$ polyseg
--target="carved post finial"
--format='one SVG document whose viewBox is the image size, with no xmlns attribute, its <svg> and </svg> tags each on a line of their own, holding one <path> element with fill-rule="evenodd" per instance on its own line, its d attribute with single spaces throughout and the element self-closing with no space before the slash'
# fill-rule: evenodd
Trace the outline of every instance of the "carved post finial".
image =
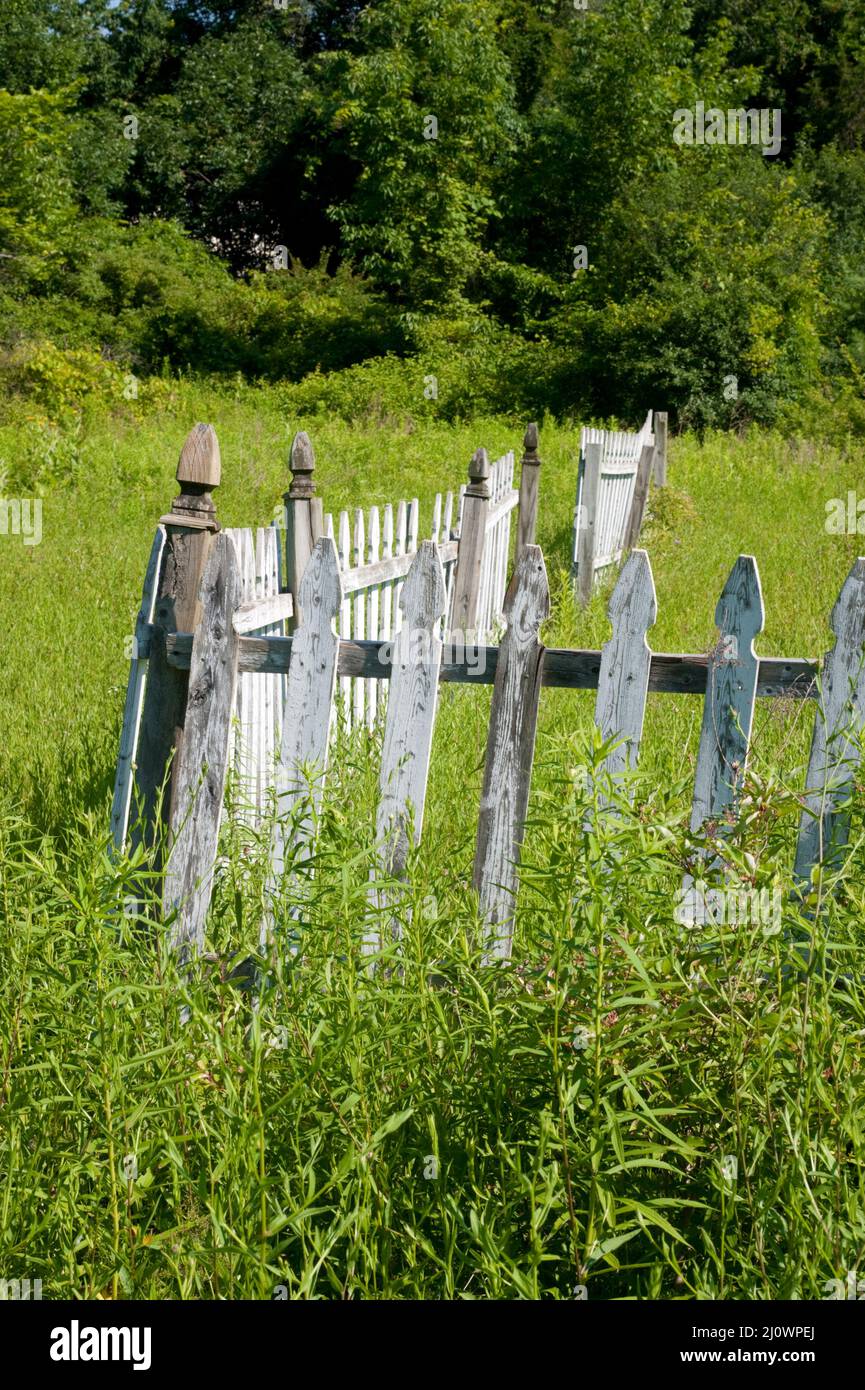
<svg viewBox="0 0 865 1390">
<path fill-rule="evenodd" d="M 487 451 L 483 447 L 479 447 L 472 456 L 469 465 L 469 475 L 470 483 L 466 490 L 467 495 L 485 498 L 490 498 L 490 491 L 488 482 L 490 469 Z"/>
<path fill-rule="evenodd" d="M 181 451 L 176 471 L 176 477 L 181 493 L 173 500 L 171 512 L 160 518 L 161 524 L 214 532 L 220 529 L 211 490 L 219 485 L 221 480 L 221 461 L 219 445 L 215 430 L 210 424 L 197 423 L 188 434 Z"/>
<path fill-rule="evenodd" d="M 537 423 L 533 422 L 528 424 L 523 438 L 524 452 L 522 464 L 532 464 L 539 465 L 541 461 L 538 456 L 539 440 L 539 433 Z"/>
<path fill-rule="evenodd" d="M 314 470 L 315 466 L 315 458 L 313 448 L 309 437 L 305 431 L 298 431 L 294 436 L 290 453 L 290 468 L 292 475 L 292 480 L 288 491 L 285 495 L 286 500 L 307 499 L 315 496 Z"/>
</svg>

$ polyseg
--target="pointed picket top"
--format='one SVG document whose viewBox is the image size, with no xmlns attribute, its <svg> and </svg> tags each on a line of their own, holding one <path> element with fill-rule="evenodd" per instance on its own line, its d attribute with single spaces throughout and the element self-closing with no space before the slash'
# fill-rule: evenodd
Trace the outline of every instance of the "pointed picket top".
<svg viewBox="0 0 865 1390">
<path fill-rule="evenodd" d="M 719 631 L 718 641 L 711 655 L 700 742 L 697 759 L 691 827 L 696 832 L 707 820 L 716 820 L 731 806 L 744 777 L 756 694 L 759 660 L 753 648 L 753 641 L 764 625 L 764 609 L 757 565 L 754 556 L 739 555 L 716 606 L 715 621 Z"/>
<path fill-rule="evenodd" d="M 743 643 L 747 643 L 747 650 L 753 654 L 751 645 L 754 639 L 763 629 L 765 616 L 760 580 L 755 557 L 748 555 L 740 555 L 732 569 L 717 604 L 714 621 L 720 632 L 722 647 L 724 637 L 736 636 L 740 658 Z M 725 649 L 716 654 L 723 661 Z"/>
<path fill-rule="evenodd" d="M 188 434 L 181 451 L 176 472 L 176 479 L 181 485 L 190 484 L 209 490 L 219 485 L 221 478 L 221 459 L 218 438 L 212 425 L 198 422 Z"/>
<path fill-rule="evenodd" d="M 614 736 L 623 740 L 607 756 L 604 765 L 610 775 L 619 774 L 627 765 L 636 766 L 643 723 L 651 662 L 651 653 L 646 637 L 647 630 L 654 625 L 657 615 L 657 602 L 651 566 L 645 550 L 633 550 L 626 561 L 609 601 L 608 614 L 613 626 L 612 636 L 602 649 L 595 709 L 595 722 L 604 740 Z"/>
<path fill-rule="evenodd" d="M 657 602 L 652 570 L 647 551 L 637 548 L 631 552 L 620 574 L 609 601 L 607 612 L 615 631 L 617 624 L 624 623 L 628 631 L 634 633 L 644 633 L 655 624 L 657 616 Z"/>
<path fill-rule="evenodd" d="M 399 606 L 404 615 L 404 629 L 430 629 L 445 610 L 446 598 L 443 569 L 436 544 L 429 540 L 423 540 L 420 544 L 408 572 L 399 601 Z"/>
<path fill-rule="evenodd" d="M 832 851 L 834 855 L 846 844 L 849 833 L 849 812 L 837 812 L 835 808 L 846 799 L 854 777 L 855 735 L 865 722 L 865 557 L 857 558 L 833 607 L 830 624 L 837 640 L 825 660 L 809 759 L 804 804 L 799 830 L 794 873 L 801 884 L 810 881 L 811 869 Z"/>
<path fill-rule="evenodd" d="M 542 622 L 549 616 L 550 608 L 549 586 L 542 549 L 537 545 L 528 545 L 522 553 L 510 581 L 504 598 L 503 611 L 507 626 L 507 636 L 510 641 L 525 645 L 535 641 Z"/>
</svg>

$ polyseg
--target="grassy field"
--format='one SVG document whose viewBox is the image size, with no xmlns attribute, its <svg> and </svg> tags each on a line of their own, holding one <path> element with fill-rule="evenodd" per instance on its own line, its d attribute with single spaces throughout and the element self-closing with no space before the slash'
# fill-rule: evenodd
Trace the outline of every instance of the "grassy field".
<svg viewBox="0 0 865 1390">
<path fill-rule="evenodd" d="M 268 523 L 288 481 L 287 450 L 295 428 L 308 428 L 317 452 L 316 484 L 328 510 L 418 496 L 424 529 L 435 491 L 460 485 L 474 447 L 520 450 L 520 423 L 502 419 L 386 429 L 284 417 L 276 393 L 189 388 L 163 417 L 94 420 L 76 432 L 0 427 L 0 459 L 19 496 L 44 488 L 43 543 L 0 537 L 0 887 L 2 914 L 0 1005 L 0 1265 L 7 1277 L 42 1277 L 47 1296 L 254 1297 L 559 1297 L 811 1297 L 865 1259 L 862 996 L 849 977 L 860 974 L 864 865 L 859 805 L 845 877 L 822 902 L 826 931 L 811 970 L 802 973 L 787 934 L 724 927 L 709 951 L 672 920 L 701 711 L 695 698 L 651 696 L 635 797 L 589 831 L 579 769 L 594 762 L 589 693 L 544 692 L 514 962 L 502 971 L 479 965 L 470 881 L 489 692 L 443 689 L 424 834 L 400 911 L 406 935 L 401 968 L 370 977 L 358 966 L 373 850 L 376 736 L 343 747 L 325 799 L 315 857 L 296 866 L 305 948 L 277 968 L 257 1018 L 227 975 L 230 953 L 255 949 L 263 890 L 263 850 L 228 819 L 205 970 L 191 989 L 192 1023 L 179 1031 L 171 963 L 142 927 L 117 913 L 136 866 L 110 863 L 104 846 L 130 634 L 154 525 L 173 497 L 176 454 L 196 418 L 216 425 L 224 458 L 218 510 L 224 524 Z M 704 652 L 714 643 L 714 605 L 738 552 L 756 555 L 767 609 L 762 654 L 814 657 L 830 646 L 829 613 L 862 539 L 825 533 L 826 502 L 856 487 L 865 453 L 757 435 L 672 440 L 667 491 L 653 495 L 646 534 L 659 600 L 654 649 Z M 813 706 L 761 700 L 756 713 L 752 777 L 729 855 L 755 887 L 787 890 Z M 597 648 L 608 636 L 604 591 L 579 614 L 566 582 L 577 451 L 573 428 L 543 425 L 540 534 L 555 599 L 546 641 Z M 786 926 L 808 928 L 791 906 Z"/>
</svg>

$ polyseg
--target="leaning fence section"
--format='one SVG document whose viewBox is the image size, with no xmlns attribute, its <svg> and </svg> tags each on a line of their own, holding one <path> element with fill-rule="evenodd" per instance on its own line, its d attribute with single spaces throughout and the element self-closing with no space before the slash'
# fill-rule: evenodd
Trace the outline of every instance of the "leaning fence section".
<svg viewBox="0 0 865 1390">
<path fill-rule="evenodd" d="M 581 432 L 572 547 L 572 573 L 582 602 L 589 600 L 598 573 L 619 562 L 625 549 L 633 548 L 639 537 L 652 469 L 658 482 L 666 477 L 666 460 L 657 456 L 657 445 L 660 440 L 666 448 L 666 417 L 661 418 L 649 411 L 639 432 L 620 432 L 584 427 Z"/>
</svg>

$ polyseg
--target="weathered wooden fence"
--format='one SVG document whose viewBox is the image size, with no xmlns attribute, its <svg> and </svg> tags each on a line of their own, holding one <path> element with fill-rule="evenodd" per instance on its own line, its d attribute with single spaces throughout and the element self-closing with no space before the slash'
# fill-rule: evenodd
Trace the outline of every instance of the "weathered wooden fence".
<svg viewBox="0 0 865 1390">
<path fill-rule="evenodd" d="M 397 636 L 403 623 L 400 599 L 408 572 L 419 543 L 419 509 L 417 499 L 382 508 L 357 509 L 351 522 L 347 511 L 341 511 L 335 526 L 332 514 L 324 514 L 324 533 L 336 543 L 343 597 L 336 623 L 340 638 L 388 640 Z M 479 546 L 463 556 L 465 568 L 477 556 L 480 562 L 475 580 L 476 610 L 472 615 L 480 640 L 489 640 L 501 624 L 510 549 L 511 517 L 520 500 L 513 484 L 515 457 L 510 452 L 489 465 L 485 450 L 479 449 L 471 461 L 469 484 L 461 487 L 455 501 L 453 492 L 435 495 L 429 537 L 436 544 L 444 570 L 446 603 L 440 622 L 440 636 L 452 637 L 455 626 L 453 610 L 454 586 L 466 493 L 471 489 L 469 507 L 481 509 Z M 344 675 L 339 682 L 344 714 L 349 726 L 365 722 L 371 727 L 379 710 L 378 686 Z"/>
<path fill-rule="evenodd" d="M 304 836 L 312 831 L 289 814 L 307 792 L 301 769 L 311 763 L 326 770 L 337 680 L 343 676 L 391 687 L 385 717 L 377 828 L 382 870 L 397 876 L 406 864 L 409 825 L 420 837 L 439 683 L 493 684 L 493 691 L 473 876 L 491 960 L 511 952 L 521 844 L 529 799 L 539 703 L 543 686 L 597 690 L 594 719 L 604 739 L 617 738 L 604 767 L 614 777 L 638 759 L 647 696 L 651 692 L 702 695 L 704 712 L 695 773 L 692 830 L 720 824 L 740 793 L 746 770 L 755 700 L 779 697 L 813 700 L 817 707 L 794 869 L 803 886 L 817 863 L 833 860 L 847 842 L 850 793 L 856 773 L 857 737 L 865 725 L 865 559 L 856 560 L 832 613 L 835 643 L 820 673 L 812 660 L 757 657 L 752 643 L 764 624 L 757 563 L 751 556 L 738 557 L 716 607 L 717 643 L 707 655 L 652 653 L 646 637 L 657 616 L 654 583 L 646 551 L 632 551 L 609 601 L 612 636 L 602 650 L 544 649 L 538 634 L 550 601 L 542 552 L 525 539 L 503 603 L 505 628 L 499 645 L 447 652 L 440 635 L 448 601 L 441 550 L 432 539 L 421 543 L 408 565 L 401 594 L 402 624 L 394 642 L 364 637 L 340 638 L 334 628 L 345 597 L 336 545 L 327 535 L 315 542 L 294 603 L 293 636 L 247 636 L 240 630 L 272 615 L 267 596 L 245 604 L 237 546 L 226 533 L 211 536 L 200 585 L 200 609 L 188 626 L 175 624 L 174 614 L 192 615 L 190 545 L 199 533 L 183 516 L 213 523 L 214 440 L 197 439 L 196 482 L 182 479 L 183 492 L 153 545 L 139 621 L 140 654 L 131 671 L 115 801 L 115 840 L 124 843 L 129 776 L 133 768 L 140 799 L 153 816 L 152 787 L 165 783 L 170 757 L 169 854 L 164 880 L 163 909 L 174 916 L 173 942 L 184 958 L 202 947 L 229 755 L 231 718 L 238 678 L 285 680 L 281 748 L 274 778 L 280 814 L 273 833 L 270 901 L 278 903 L 287 825 Z M 700 921 L 697 864 L 681 885 Z M 170 677 L 184 683 L 182 699 L 166 698 Z"/>
<path fill-rule="evenodd" d="M 581 603 L 589 602 L 597 573 L 619 561 L 624 551 L 633 548 L 639 539 L 653 467 L 656 484 L 663 485 L 666 480 L 666 414 L 653 416 L 650 410 L 640 431 L 635 433 L 609 431 L 586 427 L 581 430 L 580 454 L 573 528 L 572 571 Z"/>
<path fill-rule="evenodd" d="M 314 481 L 315 457 L 307 434 L 299 432 L 290 452 L 291 481 L 279 518 L 266 528 L 228 528 L 238 559 L 241 601 L 233 621 L 237 635 L 264 638 L 289 635 L 301 621 L 300 584 L 316 543 L 324 534 L 336 542 L 342 597 L 335 621 L 337 634 L 344 639 L 390 641 L 402 626 L 401 594 L 420 539 L 418 500 L 355 511 L 353 525 L 344 510 L 336 521 L 324 511 Z M 130 819 L 136 751 L 141 741 L 147 766 L 139 781 L 146 791 L 147 818 L 153 817 L 159 787 L 146 768 L 163 764 L 166 747 L 180 746 L 181 687 L 175 674 L 155 666 L 153 680 L 169 689 L 176 721 L 170 737 L 154 707 L 141 732 L 152 623 L 161 633 L 192 625 L 205 553 L 201 540 L 219 529 L 210 490 L 219 483 L 221 466 L 216 434 L 207 426 L 197 426 L 186 441 L 176 473 L 182 490 L 170 514 L 163 517 L 151 554 L 136 631 L 112 813 L 114 843 L 124 842 Z M 514 487 L 515 456 L 510 452 L 490 464 L 485 450 L 478 449 L 470 462 L 468 484 L 434 499 L 430 530 L 444 571 L 446 600 L 437 635 L 449 643 L 488 641 L 502 625 L 513 512 L 519 508 L 518 548 L 533 541 L 537 519 L 539 466 L 537 426 L 531 424 L 526 431 L 520 493 Z M 242 671 L 237 678 L 228 760 L 235 773 L 240 815 L 254 826 L 265 812 L 282 738 L 288 683 L 285 674 Z M 384 707 L 386 688 L 346 673 L 338 680 L 343 713 L 349 727 L 365 721 L 370 727 Z M 156 602 L 161 595 L 164 610 L 160 623 Z M 157 743 L 150 747 L 152 722 Z"/>
</svg>

